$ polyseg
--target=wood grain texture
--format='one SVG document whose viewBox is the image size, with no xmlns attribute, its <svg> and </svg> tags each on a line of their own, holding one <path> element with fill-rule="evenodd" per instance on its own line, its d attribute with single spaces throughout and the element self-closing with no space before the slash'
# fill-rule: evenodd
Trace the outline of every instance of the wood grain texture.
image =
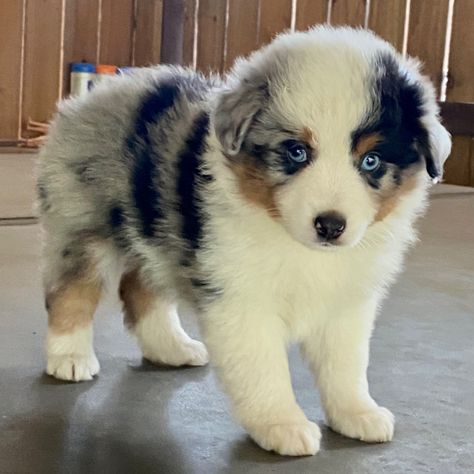
<svg viewBox="0 0 474 474">
<path fill-rule="evenodd" d="M 56 102 L 60 97 L 61 83 L 62 79 L 61 46 L 62 37 L 61 32 L 62 10 L 62 0 L 27 0 L 26 5 L 25 39 L 24 74 L 22 112 L 22 136 L 29 136 L 25 130 L 28 118 L 42 122 L 48 121 L 54 112 Z"/>
<path fill-rule="evenodd" d="M 332 0 L 330 19 L 330 23 L 333 25 L 341 25 L 364 26 L 366 6 L 366 0 Z"/>
<path fill-rule="evenodd" d="M 96 0 L 66 0 L 64 39 L 65 56 L 66 62 L 87 62 L 96 63 L 98 59 L 98 54 L 99 2 Z"/>
<path fill-rule="evenodd" d="M 206 72 L 211 71 L 223 71 L 224 48 L 225 34 L 226 2 L 223 0 L 200 0 L 198 12 L 198 30 L 197 53 L 197 68 L 202 71 Z"/>
<path fill-rule="evenodd" d="M 132 64 L 134 5 L 133 0 L 102 0 L 100 37 L 99 58 L 99 62 L 103 64 L 110 64 L 120 66 L 129 66 Z"/>
<path fill-rule="evenodd" d="M 444 181 L 447 183 L 468 186 L 474 186 L 474 174 L 471 173 L 474 161 L 474 146 L 472 137 L 460 135 L 458 135 L 453 138 L 453 145 L 450 157 L 445 164 L 444 175 Z"/>
<path fill-rule="evenodd" d="M 21 87 L 20 81 L 21 73 L 22 28 L 23 20 L 23 2 L 16 0 L 3 0 L 0 20 L 0 57 L 0 139 L 19 139 Z"/>
<path fill-rule="evenodd" d="M 257 48 L 258 22 L 258 12 L 259 6 L 257 0 L 229 0 L 229 21 L 227 29 L 227 37 L 225 61 L 225 69 L 230 68 L 234 62 L 235 58 L 239 56 L 245 56 Z"/>
<path fill-rule="evenodd" d="M 68 95 L 70 87 L 70 64 L 76 62 L 81 62 L 98 63 L 98 43 L 99 21 L 99 2 L 96 0 L 66 0 L 65 5 L 64 46 L 63 79 L 63 97 Z"/>
<path fill-rule="evenodd" d="M 258 40 L 258 46 L 269 43 L 277 34 L 291 27 L 292 0 L 260 0 L 260 20 Z"/>
<path fill-rule="evenodd" d="M 469 186 L 474 187 L 474 139 L 471 135 L 470 156 L 470 177 Z"/>
<path fill-rule="evenodd" d="M 196 0 L 163 0 L 162 17 L 163 15 L 162 26 L 161 50 L 160 61 L 169 64 L 183 64 L 184 27 L 185 9 L 186 4 L 191 3 L 195 3 Z"/>
<path fill-rule="evenodd" d="M 196 0 L 185 0 L 184 6 L 183 45 L 183 49 L 182 60 L 184 65 L 194 66 L 195 61 L 194 52 L 195 28 L 195 20 L 196 4 Z"/>
<path fill-rule="evenodd" d="M 447 101 L 453 101 L 474 102 L 474 5 L 474 0 L 456 0 L 454 6 L 449 66 L 449 70 L 447 92 Z"/>
<path fill-rule="evenodd" d="M 411 0 L 407 53 L 421 59 L 424 65 L 423 70 L 431 79 L 438 93 L 439 93 L 442 80 L 442 67 L 445 44 L 449 0 L 431 0 L 428 2 L 425 0 Z"/>
<path fill-rule="evenodd" d="M 407 0 L 371 0 L 369 14 L 368 27 L 380 36 L 395 46 L 397 50 L 402 51 L 403 45 L 406 8 Z"/>
<path fill-rule="evenodd" d="M 474 103 L 445 101 L 439 103 L 442 120 L 445 126 L 451 134 L 467 135 L 474 136 Z"/>
<path fill-rule="evenodd" d="M 314 25 L 327 22 L 329 0 L 297 0 L 295 30 L 305 30 Z"/>
<path fill-rule="evenodd" d="M 163 0 L 136 0 L 135 38 L 133 57 L 133 64 L 136 66 L 146 66 L 160 63 L 162 30 L 163 8 Z"/>
</svg>

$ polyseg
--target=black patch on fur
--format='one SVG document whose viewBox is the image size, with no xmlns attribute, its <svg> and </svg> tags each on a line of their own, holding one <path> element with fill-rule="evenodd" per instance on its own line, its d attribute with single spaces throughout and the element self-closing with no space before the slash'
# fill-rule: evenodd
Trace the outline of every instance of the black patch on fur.
<svg viewBox="0 0 474 474">
<path fill-rule="evenodd" d="M 62 257 L 65 258 L 66 258 L 72 255 L 72 250 L 69 248 L 65 248 L 62 252 Z"/>
<path fill-rule="evenodd" d="M 158 84 L 156 89 L 147 96 L 140 108 L 135 126 L 135 134 L 138 136 L 144 138 L 147 142 L 149 138 L 149 125 L 157 122 L 173 105 L 179 93 L 179 88 L 177 83 L 173 82 Z"/>
<path fill-rule="evenodd" d="M 394 58 L 384 53 L 377 59 L 375 67 L 383 71 L 374 86 L 374 111 L 378 111 L 378 117 L 374 120 L 372 111 L 361 126 L 352 133 L 352 145 L 353 151 L 359 139 L 364 135 L 378 133 L 383 137 L 383 141 L 377 143 L 373 150 L 379 153 L 383 161 L 396 166 L 400 171 L 420 162 L 425 158 L 430 177 L 434 171 L 428 167 L 431 155 L 429 147 L 428 134 L 420 120 L 423 114 L 423 103 L 421 86 L 409 82 L 405 74 L 400 71 Z M 388 167 L 381 166 L 374 174 L 364 173 L 365 177 L 370 175 L 369 185 L 377 187 L 376 183 L 383 177 Z M 400 173 L 396 182 L 401 184 Z"/>
<path fill-rule="evenodd" d="M 190 134 L 187 139 L 185 146 L 179 157 L 178 166 L 178 170 L 177 193 L 179 197 L 179 211 L 182 216 L 182 237 L 189 242 L 191 248 L 195 249 L 199 248 L 199 243 L 202 235 L 203 217 L 201 206 L 201 199 L 199 189 L 205 182 L 212 180 L 212 176 L 205 174 L 201 168 L 201 156 L 205 151 L 205 140 L 209 131 L 209 114 L 203 111 L 195 120 Z"/>
<path fill-rule="evenodd" d="M 134 168 L 131 175 L 133 199 L 142 225 L 142 232 L 145 237 L 153 237 L 155 233 L 155 223 L 164 216 L 160 207 L 160 191 L 155 185 L 158 174 L 158 165 L 161 159 L 156 150 L 152 149 L 150 138 L 150 126 L 158 122 L 174 104 L 179 94 L 178 83 L 166 82 L 157 85 L 156 89 L 145 98 L 138 112 L 134 133 L 127 140 L 128 149 L 135 157 Z"/>
<path fill-rule="evenodd" d="M 159 206 L 159 201 L 160 195 L 159 191 L 154 184 L 156 165 L 150 155 L 151 150 L 143 150 L 139 156 L 135 165 L 132 176 L 132 187 L 134 201 L 142 224 L 142 232 L 145 237 L 153 237 L 154 233 L 154 225 L 156 221 L 162 217 L 162 212 Z"/>
<path fill-rule="evenodd" d="M 211 284 L 210 281 L 199 278 L 191 278 L 190 280 L 192 285 L 194 289 L 201 293 L 208 299 L 214 299 L 219 296 L 223 295 L 223 290 Z"/>
<path fill-rule="evenodd" d="M 263 158 L 268 151 L 266 147 L 264 145 L 254 144 L 251 149 L 250 152 L 251 155 L 254 156 L 260 160 L 263 160 Z"/>
<path fill-rule="evenodd" d="M 276 146 L 271 146 L 267 144 L 258 144 L 252 143 L 248 140 L 242 144 L 243 151 L 251 156 L 256 158 L 257 163 L 261 164 L 264 168 L 281 174 L 281 180 L 273 184 L 278 185 L 285 184 L 291 176 L 297 173 L 311 163 L 313 159 L 314 152 L 310 145 L 302 141 L 296 136 L 295 132 L 277 127 L 271 127 L 280 135 L 285 135 L 289 138 L 284 140 Z M 307 160 L 301 163 L 293 161 L 288 155 L 288 148 L 297 144 L 301 145 L 306 149 Z"/>
<path fill-rule="evenodd" d="M 46 186 L 39 184 L 38 183 L 37 190 L 38 194 L 38 198 L 42 201 L 44 201 L 47 199 L 48 195 L 47 191 Z"/>
<path fill-rule="evenodd" d="M 110 225 L 113 229 L 117 229 L 121 227 L 123 225 L 124 219 L 124 213 L 123 209 L 119 206 L 112 207 L 109 213 L 109 221 Z"/>
<path fill-rule="evenodd" d="M 182 257 L 180 260 L 180 266 L 187 268 L 191 267 L 192 265 L 191 259 L 187 257 Z"/>
<path fill-rule="evenodd" d="M 50 210 L 51 206 L 48 200 L 49 197 L 46 185 L 38 183 L 37 186 L 37 194 L 40 205 L 41 210 L 42 212 L 46 212 Z"/>
<path fill-rule="evenodd" d="M 77 163 L 70 165 L 73 171 L 77 177 L 79 181 L 84 184 L 89 184 L 93 183 L 96 179 L 94 175 L 94 172 L 89 163 Z"/>
</svg>

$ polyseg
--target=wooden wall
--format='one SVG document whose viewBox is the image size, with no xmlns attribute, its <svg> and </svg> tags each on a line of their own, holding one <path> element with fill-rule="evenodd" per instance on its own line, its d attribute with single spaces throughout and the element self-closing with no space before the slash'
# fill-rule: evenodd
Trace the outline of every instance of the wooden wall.
<svg viewBox="0 0 474 474">
<path fill-rule="evenodd" d="M 71 62 L 82 61 L 141 66 L 161 62 L 177 62 L 205 71 L 226 72 L 237 56 L 246 54 L 266 43 L 282 30 L 305 29 L 317 23 L 344 24 L 370 28 L 393 44 L 400 51 L 421 58 L 425 72 L 433 79 L 440 101 L 474 103 L 474 0 L 81 0 L 2 0 L 0 26 L 0 56 L 0 139 L 16 139 L 26 136 L 25 126 L 28 118 L 43 122 L 50 118 L 58 99 L 66 94 L 68 87 L 68 67 Z M 471 135 L 454 135 L 454 158 L 448 162 L 445 175 L 447 182 L 474 186 L 474 143 Z"/>
<path fill-rule="evenodd" d="M 0 140 L 14 140 L 27 136 L 26 125 L 29 118 L 41 122 L 49 120 L 54 111 L 57 100 L 66 95 L 69 87 L 69 65 L 73 62 L 89 62 L 127 66 L 156 64 L 160 61 L 163 0 L 1 0 L 0 11 L 0 105 Z"/>
</svg>

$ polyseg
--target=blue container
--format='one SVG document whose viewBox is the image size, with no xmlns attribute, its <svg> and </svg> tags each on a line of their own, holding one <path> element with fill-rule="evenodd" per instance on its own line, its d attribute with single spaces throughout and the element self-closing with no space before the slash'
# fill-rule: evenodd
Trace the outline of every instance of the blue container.
<svg viewBox="0 0 474 474">
<path fill-rule="evenodd" d="M 95 65 L 90 63 L 71 63 L 70 86 L 70 92 L 71 96 L 80 96 L 88 92 L 91 88 L 93 84 L 94 79 L 96 75 L 95 73 L 96 69 Z"/>
</svg>

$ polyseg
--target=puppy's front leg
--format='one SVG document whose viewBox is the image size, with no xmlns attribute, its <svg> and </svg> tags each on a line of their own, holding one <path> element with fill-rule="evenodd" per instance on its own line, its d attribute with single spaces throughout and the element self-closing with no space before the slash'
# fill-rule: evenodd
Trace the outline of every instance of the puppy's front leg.
<svg viewBox="0 0 474 474">
<path fill-rule="evenodd" d="M 257 304 L 249 308 L 248 299 L 233 302 L 221 301 L 212 307 L 205 317 L 205 334 L 212 361 L 217 367 L 221 379 L 231 399 L 236 416 L 251 436 L 263 449 L 275 451 L 284 455 L 313 455 L 319 450 L 320 436 L 319 427 L 307 419 L 295 400 L 291 385 L 285 342 L 285 332 L 283 323 L 276 314 Z"/>
<path fill-rule="evenodd" d="M 336 431 L 349 437 L 368 442 L 385 442 L 392 440 L 394 428 L 394 418 L 391 412 L 385 408 L 378 406 L 369 393 L 366 371 L 368 366 L 369 344 L 377 304 L 372 301 L 345 308 L 332 316 L 319 331 L 303 340 L 303 349 L 313 368 L 317 381 L 328 424 Z"/>
</svg>

